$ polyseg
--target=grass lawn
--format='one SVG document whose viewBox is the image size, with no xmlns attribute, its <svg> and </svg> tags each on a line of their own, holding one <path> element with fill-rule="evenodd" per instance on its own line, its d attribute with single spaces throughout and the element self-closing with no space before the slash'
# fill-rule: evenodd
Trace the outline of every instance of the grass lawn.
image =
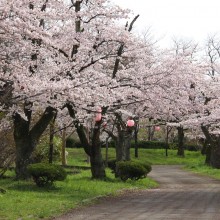
<svg viewBox="0 0 220 220">
<path fill-rule="evenodd" d="M 106 169 L 107 173 L 107 177 L 105 181 L 92 180 L 90 170 L 82 170 L 78 173 L 72 168 L 68 168 L 68 172 L 70 173 L 65 181 L 55 183 L 55 187 L 51 188 L 39 188 L 31 181 L 13 181 L 14 176 L 13 172 L 8 172 L 6 178 L 0 180 L 0 188 L 6 189 L 6 193 L 0 193 L 0 220 L 18 220 L 16 219 L 22 220 L 47 219 L 47 218 L 59 215 L 75 207 L 93 202 L 101 196 L 114 195 L 118 194 L 125 189 L 144 189 L 156 187 L 158 185 L 152 179 L 147 178 L 136 181 L 131 181 L 123 182 L 115 178 L 109 169 Z M 181 164 L 186 165 L 187 169 L 213 176 L 220 179 L 220 171 L 215 169 L 207 168 L 204 164 L 205 157 L 199 152 L 186 152 L 185 158 L 176 157 L 176 151 L 170 150 L 168 152 L 169 156 L 166 158 L 164 150 L 155 150 L 139 149 L 139 160 L 143 161 L 147 161 L 153 164 Z M 86 161 L 86 157 L 83 149 L 68 149 L 68 165 L 73 166 L 78 166 L 89 167 L 89 165 Z M 109 158 L 114 158 L 115 153 L 113 149 L 109 149 Z M 131 155 L 134 155 L 134 149 L 131 149 Z M 105 149 L 103 149 L 103 157 L 105 157 Z"/>
<path fill-rule="evenodd" d="M 12 172 L 8 172 L 6 178 L 0 180 L 0 188 L 6 189 L 6 193 L 0 193 L 0 220 L 25 220 L 44 219 L 59 215 L 75 207 L 93 202 L 101 196 L 114 195 L 119 194 L 122 190 L 127 189 L 131 190 L 152 188 L 157 186 L 156 182 L 148 178 L 142 179 L 138 181 L 129 181 L 123 182 L 118 179 L 115 179 L 114 176 L 109 169 L 106 169 L 107 173 L 107 177 L 105 181 L 93 180 L 91 178 L 91 174 L 90 170 L 80 170 L 80 173 L 76 174 L 76 170 L 68 168 L 68 172 L 70 173 L 65 181 L 61 182 L 56 182 L 54 188 L 39 188 L 31 181 L 13 181 L 14 173 Z M 75 165 L 87 167 L 90 165 L 86 163 L 86 157 L 82 149 L 68 149 L 69 153 L 68 160 L 68 165 Z"/>
</svg>

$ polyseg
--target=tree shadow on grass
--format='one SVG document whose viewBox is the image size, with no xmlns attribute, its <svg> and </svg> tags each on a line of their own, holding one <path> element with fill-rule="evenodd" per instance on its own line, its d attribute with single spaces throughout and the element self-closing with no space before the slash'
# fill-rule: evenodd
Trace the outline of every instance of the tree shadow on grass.
<svg viewBox="0 0 220 220">
<path fill-rule="evenodd" d="M 56 191 L 60 191 L 61 189 L 61 187 L 58 187 L 54 184 L 50 186 L 38 187 L 35 183 L 30 180 L 26 181 L 15 181 L 11 186 L 7 187 L 8 190 L 12 190 L 27 192 L 43 192 Z"/>
<path fill-rule="evenodd" d="M 93 182 L 97 181 L 101 182 L 105 182 L 114 183 L 123 182 L 118 178 L 106 177 L 102 179 L 96 179 L 91 177 L 85 176 L 81 177 L 74 179 L 68 181 L 81 182 L 81 181 L 85 182 L 83 181 Z"/>
</svg>

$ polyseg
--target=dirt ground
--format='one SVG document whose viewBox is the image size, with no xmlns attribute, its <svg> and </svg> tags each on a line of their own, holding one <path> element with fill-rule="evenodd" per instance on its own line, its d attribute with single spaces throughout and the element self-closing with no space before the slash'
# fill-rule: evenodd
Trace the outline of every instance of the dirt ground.
<svg viewBox="0 0 220 220">
<path fill-rule="evenodd" d="M 149 176 L 159 182 L 160 186 L 158 189 L 146 190 L 135 192 L 130 192 L 115 198 L 105 198 L 101 199 L 95 204 L 72 211 L 54 220 L 220 220 L 220 181 L 190 173 L 186 171 L 182 170 L 180 166 L 153 166 L 153 169 Z"/>
</svg>

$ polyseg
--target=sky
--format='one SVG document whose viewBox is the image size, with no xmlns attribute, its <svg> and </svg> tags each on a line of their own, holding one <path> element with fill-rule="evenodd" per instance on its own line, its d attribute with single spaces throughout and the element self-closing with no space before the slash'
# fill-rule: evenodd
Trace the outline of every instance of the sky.
<svg viewBox="0 0 220 220">
<path fill-rule="evenodd" d="M 170 45 L 173 38 L 190 40 L 191 39 L 198 43 L 203 44 L 209 35 L 220 33 L 220 0 L 113 0 L 115 3 L 124 8 L 128 8 L 133 10 L 135 14 L 140 14 L 140 17 L 137 21 L 135 25 L 135 32 L 141 32 L 150 28 L 150 31 L 159 42 L 160 45 L 165 47 Z"/>
</svg>

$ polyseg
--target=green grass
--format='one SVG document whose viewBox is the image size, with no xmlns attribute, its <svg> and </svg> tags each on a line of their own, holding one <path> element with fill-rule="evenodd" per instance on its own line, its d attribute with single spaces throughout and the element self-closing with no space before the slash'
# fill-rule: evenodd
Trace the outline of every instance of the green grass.
<svg viewBox="0 0 220 220">
<path fill-rule="evenodd" d="M 114 176 L 109 169 L 106 169 L 107 173 L 107 177 L 105 181 L 96 180 L 92 180 L 90 170 L 81 170 L 81 172 L 77 174 L 70 174 L 66 180 L 62 182 L 56 182 L 54 188 L 39 188 L 31 181 L 13 181 L 14 172 L 8 172 L 6 178 L 0 180 L 0 188 L 6 189 L 6 193 L 0 193 L 0 220 L 9 220 L 20 219 L 25 220 L 44 219 L 62 214 L 75 207 L 93 202 L 98 198 L 102 196 L 116 195 L 122 192 L 122 190 L 131 190 L 153 188 L 159 185 L 156 182 L 148 178 L 142 179 L 138 181 L 131 181 L 123 182 L 118 179 L 115 179 Z M 85 161 L 86 157 L 82 149 L 70 149 L 69 152 L 68 165 L 89 166 Z M 72 168 L 67 168 L 70 173 Z M 75 173 L 74 168 L 72 173 Z"/>
<path fill-rule="evenodd" d="M 220 169 L 216 169 L 206 165 L 204 163 L 202 164 L 187 165 L 186 164 L 185 169 L 193 172 L 198 174 L 208 176 L 213 178 L 218 179 L 220 180 Z"/>
<path fill-rule="evenodd" d="M 168 157 L 165 156 L 165 150 L 157 149 L 139 149 L 139 153 L 140 155 L 139 160 L 143 161 L 145 160 L 150 162 L 151 164 L 156 165 L 184 165 L 184 169 L 191 171 L 195 173 L 211 177 L 216 179 L 220 179 L 220 169 L 215 169 L 209 166 L 205 165 L 205 156 L 201 154 L 201 152 L 200 151 L 196 152 L 190 151 L 185 151 L 185 157 L 181 157 L 177 156 L 177 151 L 175 150 L 168 150 Z M 135 149 L 130 149 L 133 150 Z"/>
<path fill-rule="evenodd" d="M 92 180 L 90 170 L 83 170 L 79 173 L 75 174 L 77 170 L 74 168 L 67 168 L 70 174 L 66 180 L 62 182 L 56 182 L 54 188 L 39 188 L 31 181 L 13 181 L 14 173 L 12 172 L 7 172 L 7 178 L 0 179 L 0 188 L 6 189 L 6 193 L 0 193 L 0 220 L 10 220 L 19 219 L 26 220 L 45 219 L 62 214 L 73 208 L 93 202 L 98 198 L 102 196 L 116 195 L 125 190 L 144 189 L 156 187 L 158 183 L 148 178 L 135 181 L 128 180 L 127 182 L 123 182 L 115 178 L 109 169 L 106 169 L 107 173 L 107 177 L 105 181 L 96 180 Z M 147 161 L 153 164 L 180 164 L 184 165 L 189 169 L 195 172 L 215 177 L 220 179 L 220 171 L 216 169 L 212 169 L 204 165 L 205 157 L 199 152 L 192 152 L 186 151 L 185 157 L 183 158 L 176 156 L 176 151 L 172 150 L 168 151 L 168 157 L 165 156 L 165 151 L 161 150 L 139 149 L 139 160 L 143 162 Z M 78 166 L 89 167 L 89 165 L 86 161 L 87 157 L 82 149 L 68 149 L 69 154 L 67 160 L 69 166 Z M 115 149 L 109 149 L 109 158 L 115 158 Z M 134 149 L 131 149 L 131 156 L 134 161 Z M 103 149 L 103 158 L 105 158 L 105 149 Z"/>
<path fill-rule="evenodd" d="M 203 163 L 204 165 L 205 157 L 199 152 L 185 151 L 185 157 L 182 158 L 182 157 L 177 156 L 177 151 L 175 150 L 168 150 L 168 157 L 165 156 L 165 150 L 161 149 L 139 149 L 139 155 L 138 160 L 143 161 L 147 161 L 155 165 L 172 165 L 172 164 L 186 165 L 200 163 L 198 164 Z M 114 149 L 109 149 L 109 158 L 114 158 L 115 156 L 115 154 Z M 132 160 L 135 160 L 134 155 L 134 149 L 131 149 L 131 156 Z M 104 148 L 103 150 L 103 156 L 105 153 Z"/>
<path fill-rule="evenodd" d="M 177 156 L 177 151 L 175 150 L 168 150 L 168 157 L 165 156 L 165 150 L 163 149 L 139 149 L 139 156 L 138 160 L 143 161 L 147 161 L 154 165 L 184 165 L 184 169 L 186 169 L 195 173 L 196 173 L 212 177 L 218 179 L 220 179 L 220 169 L 215 169 L 209 166 L 205 165 L 205 157 L 203 154 L 202 156 L 200 151 L 196 152 L 190 151 L 185 151 L 185 157 L 181 157 Z M 109 158 L 114 158 L 114 154 L 115 154 L 113 149 L 110 149 L 109 154 Z M 131 149 L 131 154 L 132 160 L 136 160 L 134 157 L 134 149 Z M 103 149 L 103 153 L 104 155 L 104 151 Z"/>
<path fill-rule="evenodd" d="M 168 150 L 168 155 L 166 158 L 165 154 L 165 150 L 161 149 L 139 149 L 139 159 L 142 161 L 146 160 L 155 165 L 181 165 L 198 164 L 203 163 L 204 165 L 205 157 L 199 152 L 185 151 L 185 157 L 181 157 L 177 156 L 177 151 L 175 150 Z"/>
<path fill-rule="evenodd" d="M 45 218 L 51 216 L 55 216 L 65 212 L 70 209 L 83 204 L 87 204 L 96 198 L 102 196 L 118 194 L 123 189 L 141 189 L 155 187 L 157 183 L 147 178 L 136 182 L 132 181 L 129 181 L 125 183 L 115 179 L 108 171 L 108 179 L 105 181 L 91 180 L 90 175 L 90 171 L 84 171 L 79 174 L 69 176 L 65 182 L 57 182 L 55 188 L 38 188 L 31 181 L 27 182 L 23 181 L 13 181 L 9 179 L 0 180 L 1 187 L 6 190 L 6 194 L 0 194 L 0 219 L 36 219 Z"/>
<path fill-rule="evenodd" d="M 67 148 L 68 155 L 67 158 L 68 165 L 72 166 L 76 166 L 89 167 L 90 165 L 91 164 L 87 163 L 87 158 L 86 154 L 82 148 Z"/>
</svg>

